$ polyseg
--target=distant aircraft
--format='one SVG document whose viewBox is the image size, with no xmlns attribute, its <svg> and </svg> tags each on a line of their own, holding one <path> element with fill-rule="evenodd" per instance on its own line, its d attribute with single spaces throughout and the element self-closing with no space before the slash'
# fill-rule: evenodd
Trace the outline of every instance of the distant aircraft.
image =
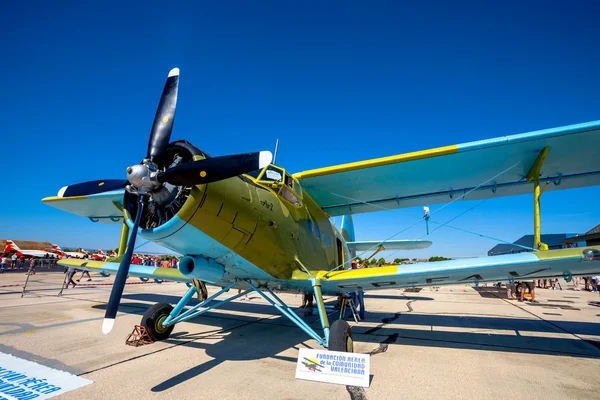
<svg viewBox="0 0 600 400">
<path fill-rule="evenodd" d="M 61 259 L 62 258 L 70 257 L 75 258 L 83 258 L 87 257 L 87 253 L 78 251 L 77 252 L 73 252 L 63 251 L 59 245 L 53 244 L 52 247 L 52 252 L 59 255 Z"/>
<path fill-rule="evenodd" d="M 99 249 L 98 249 L 96 253 L 90 253 L 89 256 L 91 256 L 94 260 L 98 260 L 102 261 L 106 259 L 107 257 L 103 250 Z"/>
<path fill-rule="evenodd" d="M 332 295 L 359 290 L 365 291 L 450 284 L 562 277 L 600 272 L 600 246 L 551 250 L 540 239 L 540 197 L 543 191 L 575 188 L 600 184 L 600 121 L 356 162 L 292 174 L 272 163 L 272 154 L 268 151 L 213 157 L 184 140 L 170 142 L 178 92 L 179 70 L 174 68 L 169 74 L 156 114 L 144 160 L 127 168 L 127 179 L 91 181 L 63 187 L 56 196 L 43 199 L 46 204 L 90 219 L 95 222 L 124 222 L 119 251 L 121 264 L 69 259 L 60 261 L 60 265 L 117 273 L 102 326 L 104 334 L 112 330 L 127 276 L 189 282 L 191 287 L 175 307 L 165 303 L 155 304 L 146 311 L 141 322 L 153 340 L 167 339 L 178 322 L 194 318 L 254 290 L 321 345 L 335 351 L 353 351 L 351 328 L 345 320 L 336 320 L 330 327 L 323 299 L 324 294 Z M 355 240 L 352 214 L 478 199 L 533 193 L 535 252 L 366 269 L 346 269 L 358 249 L 422 249 L 432 242 L 421 240 L 394 240 L 359 242 Z M 179 263 L 179 270 L 130 264 L 137 234 L 184 256 Z M 277 296 L 273 291 L 314 293 L 323 331 L 320 335 Z M 306 143 L 298 136 L 294 142 L 301 159 L 308 157 L 313 143 Z M 207 298 L 205 283 L 222 287 L 216 294 Z M 244 290 L 219 302 L 213 301 L 233 288 Z M 330 217 L 343 216 L 340 231 L 331 223 Z M 196 295 L 203 300 L 187 310 L 187 302 Z M 434 209 L 423 216 L 431 219 Z"/>
<path fill-rule="evenodd" d="M 22 249 L 18 246 L 11 240 L 6 240 L 5 247 L 3 253 L 9 253 L 14 252 L 18 255 L 29 256 L 38 258 L 42 258 L 47 256 L 51 253 L 49 251 L 33 250 L 26 250 Z"/>
</svg>

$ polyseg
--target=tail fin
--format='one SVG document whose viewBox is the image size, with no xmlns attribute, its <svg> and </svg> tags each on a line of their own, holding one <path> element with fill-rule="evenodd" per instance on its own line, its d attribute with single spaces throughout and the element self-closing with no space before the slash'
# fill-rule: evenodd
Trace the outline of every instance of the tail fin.
<svg viewBox="0 0 600 400">
<path fill-rule="evenodd" d="M 4 251 L 4 253 L 8 253 L 13 251 L 15 252 L 19 252 L 22 250 L 11 240 L 6 240 Z"/>
<path fill-rule="evenodd" d="M 55 244 L 52 245 L 52 250 L 58 251 L 62 251 L 61 247 Z"/>
<path fill-rule="evenodd" d="M 97 254 L 104 255 L 104 254 L 103 250 L 99 249 L 97 252 Z"/>
<path fill-rule="evenodd" d="M 341 229 L 340 232 L 342 236 L 346 242 L 355 242 L 355 236 L 353 220 L 351 215 L 346 215 L 342 217 Z M 354 258 L 356 255 L 356 250 L 350 249 L 351 256 Z"/>
</svg>

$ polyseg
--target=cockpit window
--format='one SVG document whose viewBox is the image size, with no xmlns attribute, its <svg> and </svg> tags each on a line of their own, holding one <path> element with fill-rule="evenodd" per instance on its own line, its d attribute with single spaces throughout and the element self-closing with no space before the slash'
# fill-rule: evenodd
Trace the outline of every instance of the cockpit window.
<svg viewBox="0 0 600 400">
<path fill-rule="evenodd" d="M 264 179 L 278 182 L 282 181 L 282 174 L 279 172 L 275 170 L 271 169 L 267 169 L 263 178 Z"/>
<path fill-rule="evenodd" d="M 257 173 L 255 171 L 247 175 L 253 178 L 255 182 L 272 190 L 285 200 L 296 206 L 301 206 L 302 192 L 298 181 L 290 175 L 282 168 L 275 165 L 271 164 Z"/>
</svg>

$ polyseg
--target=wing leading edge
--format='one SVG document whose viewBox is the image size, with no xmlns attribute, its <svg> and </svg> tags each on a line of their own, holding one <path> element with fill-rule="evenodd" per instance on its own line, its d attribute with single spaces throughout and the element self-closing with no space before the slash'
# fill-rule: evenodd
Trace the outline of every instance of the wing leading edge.
<svg viewBox="0 0 600 400">
<path fill-rule="evenodd" d="M 600 145 L 600 121 L 592 122 L 450 146 L 301 172 L 294 175 L 300 182 L 304 191 L 326 212 L 331 216 L 345 215 L 447 202 L 471 191 L 463 200 L 478 200 L 493 197 L 531 193 L 533 184 L 526 182 L 526 177 L 543 149 L 549 147 L 548 155 L 542 167 L 542 180 L 549 183 L 547 190 L 556 190 L 600 185 L 600 158 L 595 154 Z"/>
</svg>

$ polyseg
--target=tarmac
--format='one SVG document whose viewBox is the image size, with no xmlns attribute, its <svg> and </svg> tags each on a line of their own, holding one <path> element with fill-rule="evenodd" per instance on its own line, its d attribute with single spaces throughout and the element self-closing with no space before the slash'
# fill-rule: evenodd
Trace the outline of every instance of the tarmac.
<svg viewBox="0 0 600 400">
<path fill-rule="evenodd" d="M 62 272 L 39 272 L 30 278 L 25 296 L 21 297 L 25 274 L 21 271 L 0 275 L 0 352 L 80 376 L 95 383 L 58 396 L 62 399 L 146 398 L 285 399 L 325 398 L 330 399 L 492 399 L 501 398 L 554 399 L 600 399 L 598 375 L 600 368 L 600 296 L 595 293 L 576 291 L 563 281 L 563 291 L 537 289 L 537 303 L 508 300 L 504 289 L 467 285 L 427 288 L 417 292 L 386 290 L 366 293 L 366 321 L 352 322 L 356 353 L 371 353 L 371 383 L 369 389 L 294 379 L 299 348 L 321 348 L 255 293 L 247 300 L 238 299 L 221 308 L 177 325 L 168 340 L 137 347 L 125 345 L 125 339 L 146 309 L 156 302 L 175 303 L 188 289 L 183 283 L 141 283 L 138 278 L 128 280 L 115 327 L 110 335 L 101 334 L 101 325 L 113 278 L 92 274 L 93 281 L 59 293 L 63 278 Z M 295 310 L 320 333 L 320 324 L 316 310 Z M 300 295 L 281 294 L 281 298 L 293 308 L 301 303 Z M 339 316 L 331 309 L 330 322 Z"/>
</svg>

